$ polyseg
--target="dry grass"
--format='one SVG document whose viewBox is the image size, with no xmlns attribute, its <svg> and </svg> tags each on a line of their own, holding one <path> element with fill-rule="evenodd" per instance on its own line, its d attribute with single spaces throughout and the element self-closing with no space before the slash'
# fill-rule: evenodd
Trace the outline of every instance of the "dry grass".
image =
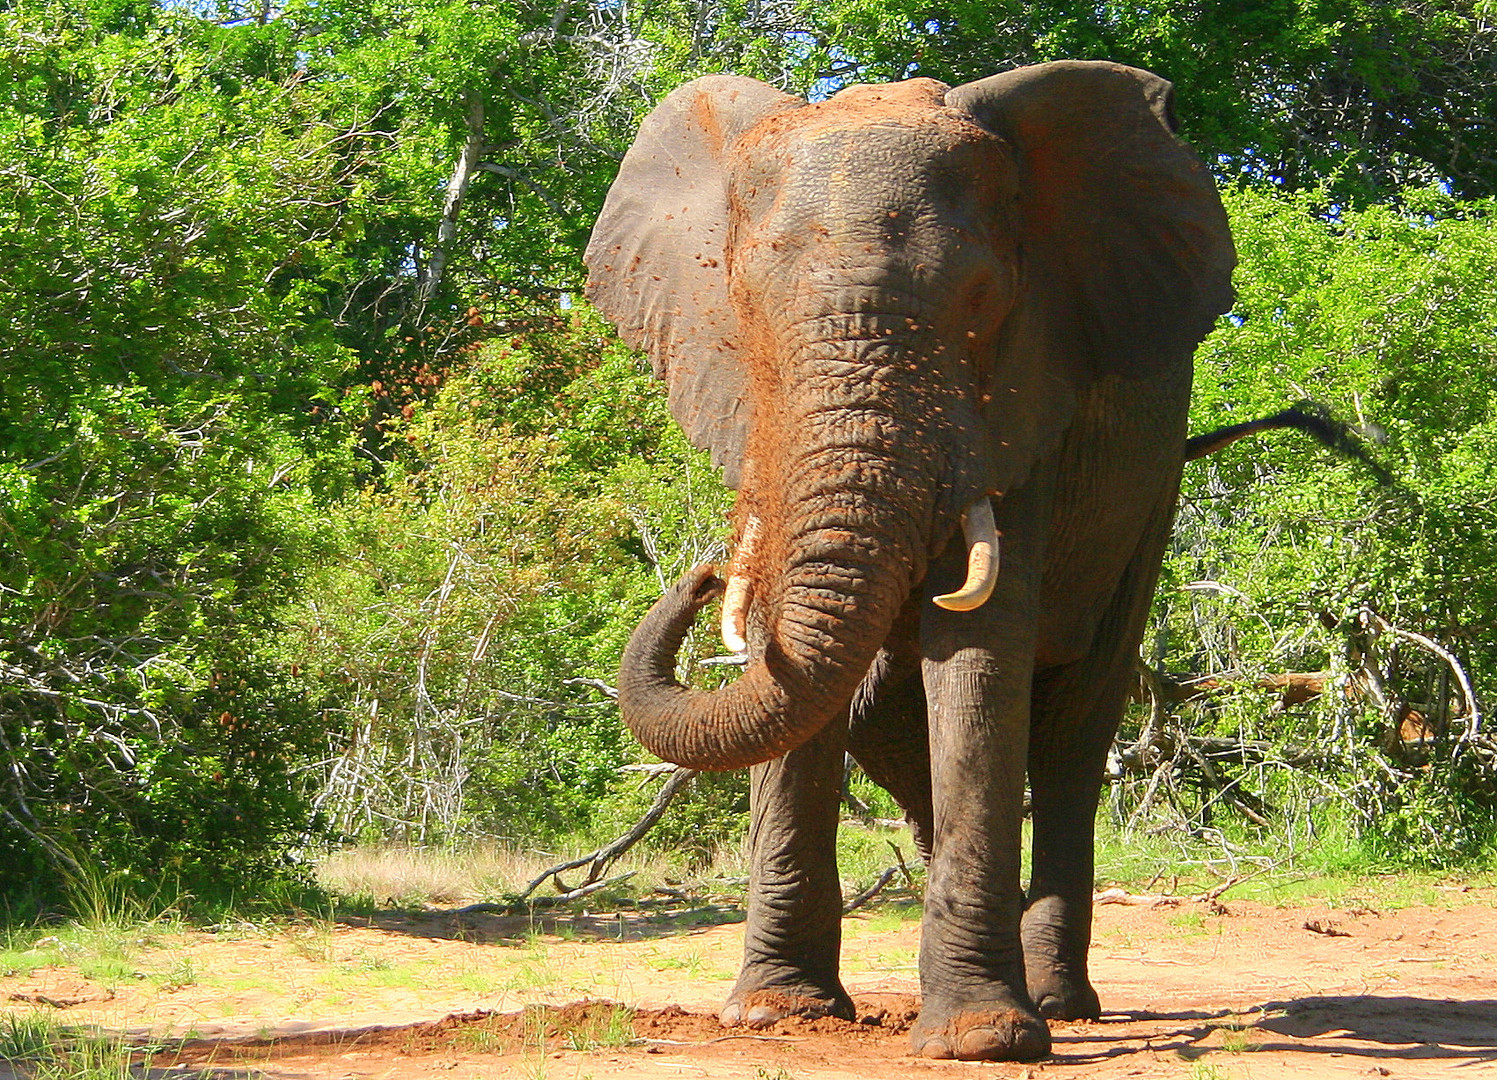
<svg viewBox="0 0 1497 1080">
<path fill-rule="evenodd" d="M 445 907 L 485 900 L 499 900 L 517 893 L 543 871 L 570 856 L 530 851 L 518 851 L 497 845 L 478 845 L 466 850 L 432 849 L 398 846 L 372 846 L 343 849 L 330 854 L 317 868 L 317 879 L 327 890 L 354 901 L 380 907 Z M 686 872 L 667 854 L 628 853 L 607 870 L 610 877 L 634 871 L 628 891 L 643 895 L 658 886 L 685 887 L 700 895 L 723 890 L 722 879 L 733 880 L 747 876 L 747 863 L 737 848 L 719 851 L 707 866 Z M 580 882 L 584 871 L 575 869 L 561 875 L 571 886 Z"/>
<path fill-rule="evenodd" d="M 520 850 L 489 842 L 464 849 L 380 845 L 349 848 L 332 853 L 317 868 L 318 881 L 328 890 L 358 904 L 379 907 L 451 907 L 479 901 L 502 901 L 514 897 L 545 870 L 583 852 L 569 846 L 554 852 Z M 718 848 L 704 866 L 697 852 L 631 850 L 606 870 L 607 878 L 633 872 L 622 893 L 643 898 L 662 888 L 661 896 L 684 895 L 707 901 L 742 898 L 749 864 L 741 845 L 731 844 Z M 845 822 L 839 831 L 839 869 L 849 896 L 871 884 L 895 858 L 895 849 L 919 870 L 914 846 L 908 832 Z M 583 883 L 585 867 L 562 872 L 561 878 L 571 888 Z M 549 881 L 539 888 L 538 895 L 553 893 L 555 886 Z"/>
<path fill-rule="evenodd" d="M 538 873 L 543 861 L 493 845 L 463 851 L 397 846 L 368 846 L 334 851 L 318 867 L 317 878 L 324 887 L 346 897 L 367 900 L 379 906 L 400 906 L 451 905 L 483 899 L 503 892 L 528 871 Z"/>
</svg>

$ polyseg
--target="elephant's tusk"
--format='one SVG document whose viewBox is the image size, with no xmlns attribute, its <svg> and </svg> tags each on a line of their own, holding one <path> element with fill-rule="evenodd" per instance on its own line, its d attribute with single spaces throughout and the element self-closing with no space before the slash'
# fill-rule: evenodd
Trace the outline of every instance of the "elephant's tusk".
<svg viewBox="0 0 1497 1080">
<path fill-rule="evenodd" d="M 996 529 L 990 498 L 982 496 L 968 507 L 962 518 L 963 535 L 968 547 L 968 569 L 966 581 L 959 590 L 932 598 L 935 604 L 950 611 L 971 611 L 980 607 L 990 598 L 997 580 L 999 568 L 999 535 Z"/>
<path fill-rule="evenodd" d="M 722 603 L 721 622 L 721 638 L 726 649 L 733 654 L 747 653 L 746 627 L 751 587 L 751 579 L 747 571 L 755 555 L 761 529 L 760 518 L 750 515 L 732 560 Z"/>
</svg>

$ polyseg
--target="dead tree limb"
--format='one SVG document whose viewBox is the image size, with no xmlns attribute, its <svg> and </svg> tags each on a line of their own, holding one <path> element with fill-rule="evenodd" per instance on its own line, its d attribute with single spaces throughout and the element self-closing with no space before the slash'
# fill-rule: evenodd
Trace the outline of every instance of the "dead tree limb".
<svg viewBox="0 0 1497 1080">
<path fill-rule="evenodd" d="M 508 915 L 522 913 L 528 910 L 561 906 L 625 882 L 634 877 L 639 871 L 629 871 L 620 875 L 567 890 L 556 895 L 517 900 L 509 903 L 480 902 L 454 909 L 447 914 L 453 915 L 484 914 Z"/>
<path fill-rule="evenodd" d="M 1240 782 L 1240 777 L 1224 781 L 1205 755 L 1192 745 L 1191 740 L 1187 739 L 1181 742 L 1186 753 L 1196 764 L 1208 784 L 1218 790 L 1215 797 L 1227 802 L 1251 822 L 1265 828 L 1270 827 L 1270 822 L 1256 809 L 1250 806 L 1236 789 Z M 1203 807 L 1203 813 L 1210 804 L 1209 800 Z"/>
<path fill-rule="evenodd" d="M 1138 805 L 1130 816 L 1124 828 L 1124 834 L 1131 834 L 1152 805 L 1159 787 L 1168 773 L 1177 766 L 1179 758 L 1179 750 L 1174 756 L 1161 762 L 1154 771 Z"/>
<path fill-rule="evenodd" d="M 418 298 L 422 308 L 433 298 L 445 270 L 450 248 L 456 237 L 458 219 L 463 201 L 484 150 L 485 105 L 482 96 L 475 92 L 466 94 L 466 137 L 447 185 L 442 214 L 438 226 L 437 237 L 419 284 Z"/>
<path fill-rule="evenodd" d="M 1364 607 L 1359 615 L 1363 625 L 1378 632 L 1390 634 L 1419 646 L 1445 662 L 1461 689 L 1466 708 L 1466 721 L 1465 730 L 1457 744 L 1456 753 L 1465 744 L 1471 741 L 1481 731 L 1481 720 L 1473 688 L 1466 672 L 1455 655 L 1429 637 L 1394 626 L 1370 608 Z"/>
<path fill-rule="evenodd" d="M 873 884 L 843 905 L 842 912 L 844 916 L 863 906 L 880 893 L 900 871 L 900 867 L 892 866 L 885 869 Z"/>
<path fill-rule="evenodd" d="M 591 687 L 611 700 L 616 700 L 618 696 L 618 689 L 600 679 L 577 677 L 563 680 L 564 685 L 579 685 Z"/>
<path fill-rule="evenodd" d="M 902 874 L 906 884 L 912 890 L 916 888 L 914 880 L 901 848 L 892 841 L 888 841 L 896 859 L 897 867 Z"/>
<path fill-rule="evenodd" d="M 584 866 L 589 866 L 586 876 L 578 886 L 563 893 L 574 898 L 600 880 L 610 865 L 631 848 L 663 817 L 672 800 L 698 774 L 695 770 L 678 768 L 663 785 L 651 806 L 641 819 L 625 833 L 608 844 L 592 852 L 549 868 L 532 880 L 517 898 L 517 902 L 540 903 L 528 900 L 539 887 L 566 871 Z M 556 898 L 548 898 L 547 903 L 556 904 Z"/>
</svg>

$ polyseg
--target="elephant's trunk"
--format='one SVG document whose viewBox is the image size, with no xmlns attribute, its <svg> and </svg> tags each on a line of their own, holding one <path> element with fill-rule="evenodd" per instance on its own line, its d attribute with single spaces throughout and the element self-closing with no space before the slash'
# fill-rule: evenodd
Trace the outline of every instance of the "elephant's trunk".
<svg viewBox="0 0 1497 1080">
<path fill-rule="evenodd" d="M 676 654 L 696 614 L 722 591 L 723 584 L 707 566 L 689 572 L 653 607 L 631 637 L 621 664 L 618 701 L 623 717 L 643 746 L 662 758 L 694 769 L 721 770 L 744 767 L 780 756 L 809 739 L 846 706 L 890 628 L 910 585 L 909 567 L 924 560 L 906 556 L 893 566 L 806 561 L 787 578 L 762 650 L 735 683 L 713 693 L 684 688 L 675 679 Z"/>
<path fill-rule="evenodd" d="M 809 738 L 829 719 L 786 684 L 795 682 L 782 657 L 767 654 L 753 662 L 734 684 L 715 693 L 692 690 L 677 684 L 674 675 L 677 652 L 697 612 L 720 593 L 722 584 L 709 567 L 699 567 L 687 574 L 658 601 L 632 635 L 621 664 L 618 701 L 623 718 L 644 747 L 663 759 L 694 769 L 721 770 L 745 767 L 780 755 Z"/>
<path fill-rule="evenodd" d="M 945 460 L 935 439 L 907 418 L 908 399 L 880 400 L 891 388 L 848 376 L 850 353 L 867 370 L 870 348 L 905 353 L 912 344 L 893 342 L 881 322 L 869 322 L 865 341 L 803 350 L 781 387 L 788 405 L 759 443 L 756 476 L 774 478 L 773 487 L 743 493 L 765 529 L 753 570 L 755 605 L 764 616 L 754 658 L 736 682 L 713 693 L 684 688 L 674 678 L 676 653 L 696 613 L 722 591 L 722 584 L 705 567 L 688 574 L 651 610 L 632 636 L 621 665 L 618 700 L 623 717 L 643 746 L 664 759 L 695 769 L 734 769 L 772 759 L 802 744 L 846 708 L 916 580 L 923 576 L 934 526 L 939 479 Z"/>
</svg>

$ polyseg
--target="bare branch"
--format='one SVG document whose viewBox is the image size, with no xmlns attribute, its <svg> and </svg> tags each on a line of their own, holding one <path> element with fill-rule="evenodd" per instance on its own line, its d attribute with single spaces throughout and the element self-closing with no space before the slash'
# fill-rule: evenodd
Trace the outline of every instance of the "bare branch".
<svg viewBox="0 0 1497 1080">
<path fill-rule="evenodd" d="M 844 916 L 864 906 L 881 892 L 900 871 L 900 866 L 890 866 L 883 871 L 879 877 L 871 886 L 860 893 L 843 905 L 842 912 Z"/>
<path fill-rule="evenodd" d="M 532 880 L 518 896 L 517 902 L 525 901 L 545 882 L 568 870 L 591 864 L 580 888 L 584 888 L 600 879 L 610 865 L 631 848 L 660 820 L 676 795 L 699 774 L 695 770 L 678 768 L 664 785 L 648 811 L 630 830 L 610 843 L 590 853 L 561 863 L 548 869 Z"/>
</svg>

